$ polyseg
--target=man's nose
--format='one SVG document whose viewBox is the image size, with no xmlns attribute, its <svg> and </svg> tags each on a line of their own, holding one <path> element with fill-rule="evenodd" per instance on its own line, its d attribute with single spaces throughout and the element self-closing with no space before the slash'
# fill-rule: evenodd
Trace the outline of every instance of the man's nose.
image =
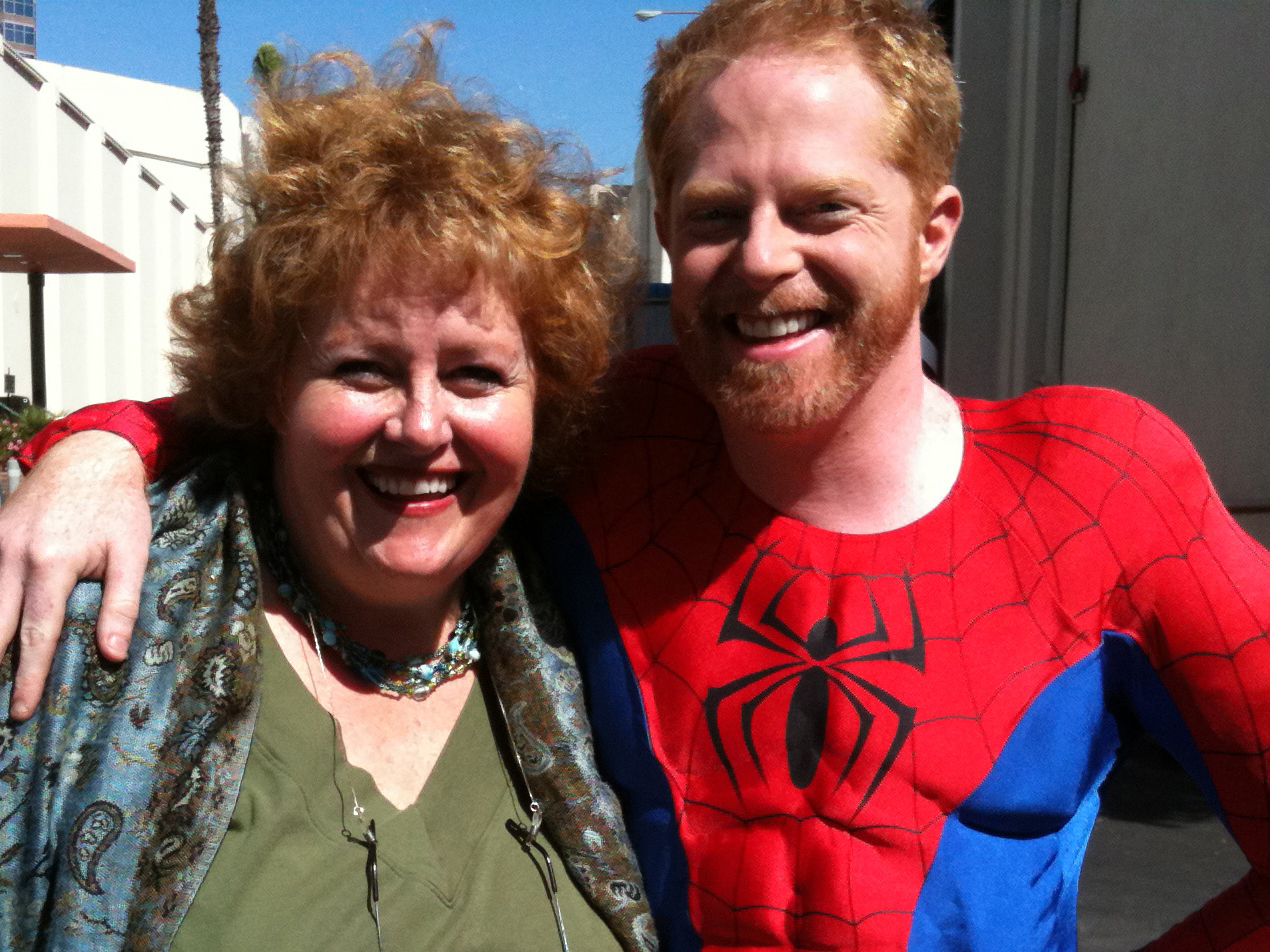
<svg viewBox="0 0 1270 952">
<path fill-rule="evenodd" d="M 758 288 L 770 285 L 800 271 L 803 264 L 798 232 L 786 223 L 775 209 L 759 208 L 752 213 L 739 253 L 739 263 L 742 275 L 751 286 Z"/>
</svg>

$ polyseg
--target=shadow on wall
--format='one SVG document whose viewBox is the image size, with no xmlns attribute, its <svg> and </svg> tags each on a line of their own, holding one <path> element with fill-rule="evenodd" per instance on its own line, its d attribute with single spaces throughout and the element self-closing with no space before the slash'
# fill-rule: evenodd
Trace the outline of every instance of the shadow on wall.
<svg viewBox="0 0 1270 952">
<path fill-rule="evenodd" d="M 1126 743 L 1118 760 L 1101 789 L 1101 814 L 1114 819 L 1163 826 L 1177 826 L 1207 819 L 1213 816 L 1213 812 L 1197 785 L 1171 755 L 1147 735 L 1140 735 Z"/>
</svg>

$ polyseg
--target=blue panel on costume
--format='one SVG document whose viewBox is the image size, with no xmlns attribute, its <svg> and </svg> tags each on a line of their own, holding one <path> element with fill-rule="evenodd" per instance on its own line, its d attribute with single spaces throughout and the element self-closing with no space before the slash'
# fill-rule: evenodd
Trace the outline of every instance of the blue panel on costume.
<svg viewBox="0 0 1270 952">
<path fill-rule="evenodd" d="M 946 822 L 935 857 L 915 909 L 909 952 L 1013 952 L 1020 949 L 1075 950 L 1077 884 L 1086 846 L 1097 812 L 1099 786 L 1113 763 L 1120 732 L 1110 709 L 1127 704 L 1153 735 L 1185 766 L 1215 805 L 1214 787 L 1176 708 L 1144 653 L 1130 637 L 1106 631 L 1101 648 L 1055 679 L 1029 707 L 985 780 Z"/>
<path fill-rule="evenodd" d="M 1015 728 L 987 778 L 946 822 L 940 844 L 915 909 L 908 949 L 923 952 L 962 950 L 1013 952 L 1021 949 L 1074 950 L 1076 946 L 1076 899 L 1080 865 L 1097 810 L 1097 788 L 1112 764 L 1120 737 L 1113 717 L 1105 710 L 1103 652 L 1098 650 L 1055 679 L 1038 697 Z"/>
<path fill-rule="evenodd" d="M 688 915 L 687 862 L 677 828 L 670 791 L 661 767 L 651 749 L 641 696 L 609 607 L 600 574 L 584 534 L 562 502 L 550 499 L 518 507 L 516 525 L 528 535 L 547 568 L 547 581 L 576 636 L 575 650 L 584 681 L 599 766 L 621 799 L 629 833 L 637 855 L 663 952 L 699 952 L 702 943 Z"/>
</svg>

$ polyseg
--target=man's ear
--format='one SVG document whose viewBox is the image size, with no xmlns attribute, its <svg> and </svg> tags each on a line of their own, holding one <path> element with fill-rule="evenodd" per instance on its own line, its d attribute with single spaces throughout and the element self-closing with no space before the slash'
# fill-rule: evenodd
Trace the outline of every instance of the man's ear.
<svg viewBox="0 0 1270 952">
<path fill-rule="evenodd" d="M 925 220 L 919 239 L 920 243 L 921 265 L 920 279 L 923 284 L 929 283 L 942 269 L 950 252 L 953 240 L 961 219 L 963 209 L 961 195 L 957 188 L 949 184 L 940 188 L 932 197 L 930 211 Z"/>
<path fill-rule="evenodd" d="M 653 217 L 655 232 L 663 249 L 669 250 L 668 238 L 669 232 L 669 228 L 667 220 L 667 214 L 661 202 L 660 201 L 655 204 L 653 212 Z"/>
</svg>

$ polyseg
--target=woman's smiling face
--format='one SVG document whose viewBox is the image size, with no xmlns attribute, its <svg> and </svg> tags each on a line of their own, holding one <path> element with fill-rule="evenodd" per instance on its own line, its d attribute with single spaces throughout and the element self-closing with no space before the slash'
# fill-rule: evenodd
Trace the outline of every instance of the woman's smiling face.
<svg viewBox="0 0 1270 952">
<path fill-rule="evenodd" d="M 455 285 L 421 264 L 411 269 L 370 269 L 345 300 L 310 320 L 289 361 L 270 420 L 276 433 L 275 489 L 294 547 L 325 607 L 338 619 L 366 606 L 405 608 L 422 600 L 452 595 L 462 575 L 485 548 L 508 515 L 525 478 L 532 447 L 535 379 L 515 310 L 505 296 L 480 276 Z"/>
</svg>

